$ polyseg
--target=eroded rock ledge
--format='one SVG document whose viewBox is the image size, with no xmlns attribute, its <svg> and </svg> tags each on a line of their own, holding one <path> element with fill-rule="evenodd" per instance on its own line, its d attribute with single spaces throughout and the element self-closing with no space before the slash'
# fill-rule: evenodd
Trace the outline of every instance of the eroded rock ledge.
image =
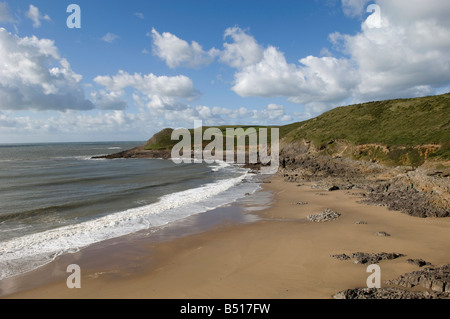
<svg viewBox="0 0 450 319">
<path fill-rule="evenodd" d="M 378 263 L 383 260 L 390 260 L 397 259 L 397 258 L 405 256 L 405 255 L 398 253 L 384 253 L 386 252 L 378 253 L 371 253 L 357 252 L 349 255 L 343 254 L 330 255 L 332 256 L 331 257 L 341 260 L 348 260 L 353 259 L 354 263 L 359 264 L 374 264 Z"/>
<path fill-rule="evenodd" d="M 282 150 L 280 158 L 281 162 L 279 173 L 285 181 L 299 183 L 306 181 L 316 183 L 317 188 L 330 191 L 339 189 L 344 190 L 357 189 L 364 192 L 362 202 L 387 207 L 388 209 L 400 211 L 409 215 L 419 217 L 450 217 L 450 176 L 439 176 L 435 174 L 435 168 L 431 165 L 423 165 L 417 168 L 407 167 L 389 167 L 376 163 L 329 156 L 320 156 L 296 150 L 286 145 Z"/>
<path fill-rule="evenodd" d="M 343 290 L 334 295 L 333 298 L 338 299 L 450 299 L 450 264 L 439 267 L 428 267 L 420 270 L 405 274 L 393 280 L 385 281 L 385 284 L 394 286 L 395 287 L 373 288 L 358 288 Z M 407 290 L 415 287 L 420 287 L 427 290 L 421 291 L 415 291 Z M 342 256 L 349 257 L 343 254 L 334 256 L 335 258 L 346 259 Z"/>
<path fill-rule="evenodd" d="M 450 299 L 450 295 L 448 293 L 444 293 L 424 291 L 407 291 L 402 289 L 394 288 L 357 288 L 355 289 L 349 289 L 339 292 L 332 297 L 335 299 Z"/>
<path fill-rule="evenodd" d="M 385 282 L 388 284 L 401 286 L 407 288 L 411 288 L 416 286 L 420 286 L 424 288 L 429 289 L 436 292 L 445 293 L 450 293 L 450 264 L 439 267 L 428 267 L 420 270 L 405 274 L 396 279 L 391 280 Z"/>
</svg>

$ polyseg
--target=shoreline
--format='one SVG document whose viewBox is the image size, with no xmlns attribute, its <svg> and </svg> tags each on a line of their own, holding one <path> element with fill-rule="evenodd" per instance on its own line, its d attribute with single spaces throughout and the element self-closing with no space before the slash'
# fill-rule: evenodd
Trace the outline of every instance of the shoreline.
<svg viewBox="0 0 450 319">
<path fill-rule="evenodd" d="M 405 273 L 418 270 L 417 266 L 407 263 L 407 258 L 421 258 L 437 266 L 449 263 L 449 257 L 444 253 L 450 251 L 448 236 L 450 220 L 433 218 L 421 219 L 382 207 L 359 203 L 360 198 L 351 191 L 339 190 L 330 192 L 312 188 L 314 183 L 308 182 L 302 185 L 286 182 L 279 176 L 272 176 L 269 183 L 262 184 L 263 190 L 274 193 L 274 199 L 270 208 L 251 213 L 260 217 L 259 221 L 248 223 L 221 223 L 181 237 L 174 236 L 168 240 L 150 242 L 145 236 L 140 239 L 129 237 L 108 245 L 99 245 L 72 255 L 65 256 L 39 270 L 22 277 L 22 283 L 42 278 L 42 286 L 1 297 L 14 299 L 35 298 L 67 299 L 74 298 L 88 298 L 99 299 L 122 298 L 175 299 L 220 298 L 327 299 L 342 290 L 366 286 L 367 275 L 366 266 L 329 257 L 335 254 L 350 254 L 356 252 L 381 253 L 400 253 L 406 256 L 393 260 L 381 261 L 382 287 L 386 286 L 383 281 L 394 279 Z M 66 285 L 67 274 L 64 267 L 68 262 L 80 264 L 82 271 L 82 289 L 68 289 Z M 306 216 L 318 213 L 329 208 L 342 214 L 337 220 L 321 223 L 307 222 Z M 389 237 L 375 236 L 376 231 L 390 233 Z M 48 278 L 42 277 L 42 272 L 47 272 Z M 368 224 L 354 224 L 358 221 L 363 221 Z"/>
</svg>

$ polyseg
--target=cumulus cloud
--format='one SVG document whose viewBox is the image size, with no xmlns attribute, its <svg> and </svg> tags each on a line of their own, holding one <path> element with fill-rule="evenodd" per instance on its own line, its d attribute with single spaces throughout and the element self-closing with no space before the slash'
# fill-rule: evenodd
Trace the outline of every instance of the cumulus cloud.
<svg viewBox="0 0 450 319">
<path fill-rule="evenodd" d="M 169 32 L 159 33 L 153 28 L 151 32 L 151 36 L 153 40 L 153 50 L 154 54 L 164 61 L 170 68 L 174 68 L 182 66 L 184 67 L 195 68 L 208 65 L 214 61 L 215 57 L 219 51 L 213 48 L 208 51 L 204 51 L 201 45 L 194 41 L 190 44 L 186 41 L 179 38 Z"/>
<path fill-rule="evenodd" d="M 225 42 L 224 45 L 224 49 L 221 53 L 220 58 L 221 61 L 235 68 L 242 68 L 251 65 L 260 61 L 263 57 L 263 49 L 257 42 L 253 37 L 245 33 L 240 27 L 236 27 L 226 29 L 224 36 L 225 39 L 231 38 L 232 42 L 231 43 Z"/>
<path fill-rule="evenodd" d="M 130 74 L 122 70 L 120 70 L 115 76 L 97 76 L 94 80 L 96 83 L 104 86 L 110 91 L 122 91 L 126 88 L 129 87 L 133 88 L 146 95 L 158 95 L 171 97 L 188 98 L 194 97 L 196 93 L 192 80 L 185 76 L 181 75 L 169 77 L 170 76 L 157 76 L 151 73 L 147 75 L 143 75 L 139 73 Z"/>
<path fill-rule="evenodd" d="M 248 55 L 256 58 L 253 63 L 234 63 L 237 69 L 232 90 L 242 97 L 256 96 L 261 97 L 270 97 L 283 96 L 293 102 L 306 105 L 311 110 L 321 112 L 333 106 L 349 102 L 358 102 L 376 99 L 417 96 L 431 94 L 441 87 L 447 87 L 450 82 L 450 22 L 446 15 L 450 10 L 450 2 L 446 1 L 432 0 L 426 3 L 417 0 L 411 1 L 402 0 L 398 1 L 378 0 L 376 4 L 365 8 L 366 1 L 344 1 L 345 7 L 352 7 L 356 13 L 361 8 L 368 9 L 369 15 L 361 25 L 361 30 L 355 35 L 336 33 L 330 34 L 330 40 L 336 50 L 340 51 L 342 57 L 338 58 L 329 53 L 322 57 L 309 56 L 300 59 L 295 63 L 288 63 L 280 49 L 270 46 L 262 50 L 262 58 L 258 54 Z M 247 38 L 246 43 L 252 43 L 255 48 L 259 46 Z M 246 61 L 234 58 L 229 61 Z"/>
<path fill-rule="evenodd" d="M 98 76 L 93 80 L 98 84 L 104 86 L 106 90 L 97 92 L 92 96 L 97 103 L 108 109 L 122 109 L 126 103 L 121 100 L 127 88 L 133 89 L 133 100 L 140 106 L 145 106 L 150 109 L 169 111 L 182 109 L 186 107 L 185 100 L 189 101 L 195 98 L 198 94 L 191 79 L 185 76 L 181 75 L 169 77 L 170 76 L 157 76 L 151 73 L 147 75 L 143 75 L 139 73 L 131 74 L 127 72 L 120 70 L 115 76 Z"/>
<path fill-rule="evenodd" d="M 283 96 L 291 98 L 292 101 L 299 103 L 308 103 L 316 101 L 335 101 L 345 98 L 348 94 L 348 89 L 351 89 L 356 83 L 357 77 L 351 71 L 347 61 L 337 59 L 333 57 L 321 57 L 321 58 L 310 56 L 300 60 L 301 65 L 291 64 L 287 63 L 283 53 L 273 47 L 269 47 L 264 52 L 262 60 L 256 64 L 247 67 L 239 71 L 235 75 L 235 84 L 232 90 L 242 97 L 258 96 L 263 97 L 272 97 Z"/>
<path fill-rule="evenodd" d="M 202 120 L 204 125 L 209 125 L 213 126 L 222 125 L 246 124 L 263 125 L 273 125 L 277 123 L 285 123 L 293 120 L 292 116 L 286 114 L 284 106 L 275 104 L 270 104 L 261 109 L 250 109 L 243 107 L 237 109 L 233 109 L 221 107 L 212 107 L 201 105 L 193 107 L 189 106 L 185 108 L 162 114 L 166 122 L 166 124 L 174 126 L 181 125 L 185 127 L 192 127 L 194 120 Z"/>
<path fill-rule="evenodd" d="M 43 15 L 41 13 L 38 8 L 31 4 L 30 3 L 29 9 L 25 14 L 29 19 L 33 21 L 33 27 L 35 28 L 39 28 L 41 25 L 41 20 L 43 20 L 50 21 L 51 19 L 47 14 Z"/>
<path fill-rule="evenodd" d="M 0 109 L 7 110 L 66 110 L 71 109 L 86 110 L 93 109 L 94 105 L 90 101 L 85 99 L 84 92 L 80 84 L 82 77 L 71 69 L 69 62 L 59 56 L 58 50 L 55 46 L 53 41 L 46 39 L 39 39 L 35 36 L 21 38 L 8 32 L 5 28 L 0 28 L 0 84 Z"/>
<path fill-rule="evenodd" d="M 448 85 L 450 80 L 450 24 L 444 12 L 450 12 L 450 2 L 433 0 L 426 3 L 419 1 L 393 1 L 380 0 L 378 2 L 381 12 L 376 11 L 363 22 L 361 32 L 354 36 L 345 35 L 341 36 L 345 50 L 357 66 L 361 81 L 356 89 L 356 94 L 366 98 L 400 95 L 420 95 L 424 93 L 432 93 L 435 88 Z M 379 27 L 375 27 L 371 18 L 379 14 Z"/>
<path fill-rule="evenodd" d="M 3 22 L 12 23 L 16 22 L 13 16 L 11 15 L 8 3 L 6 2 L 0 2 L 0 22 Z"/>
</svg>

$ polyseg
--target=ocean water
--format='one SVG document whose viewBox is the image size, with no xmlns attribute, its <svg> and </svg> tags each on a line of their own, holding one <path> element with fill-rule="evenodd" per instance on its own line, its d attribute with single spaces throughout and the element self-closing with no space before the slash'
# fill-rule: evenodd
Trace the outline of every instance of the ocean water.
<svg viewBox="0 0 450 319">
<path fill-rule="evenodd" d="M 144 159 L 92 160 L 93 156 L 113 153 L 140 145 L 141 142 L 120 142 L 116 143 L 86 143 L 19 145 L 0 145 L 0 280 L 30 271 L 51 261 L 61 254 L 75 252 L 82 248 L 101 241 L 169 224 L 195 214 L 202 213 L 233 202 L 249 193 L 253 193 L 260 187 L 256 178 L 246 169 L 225 163 L 209 164 L 174 164 L 171 160 Z"/>
</svg>

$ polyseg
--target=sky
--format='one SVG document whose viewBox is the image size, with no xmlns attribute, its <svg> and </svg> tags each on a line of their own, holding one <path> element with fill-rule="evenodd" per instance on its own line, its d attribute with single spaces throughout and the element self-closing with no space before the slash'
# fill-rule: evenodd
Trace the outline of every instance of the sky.
<svg viewBox="0 0 450 319">
<path fill-rule="evenodd" d="M 145 141 L 162 128 L 192 128 L 195 120 L 202 120 L 204 125 L 212 126 L 241 124 L 252 125 L 281 125 L 307 120 L 335 107 L 377 100 L 414 97 L 446 93 L 450 90 L 450 1 L 446 0 L 244 0 L 69 0 L 0 0 L 0 143 L 75 142 L 106 141 Z"/>
</svg>

